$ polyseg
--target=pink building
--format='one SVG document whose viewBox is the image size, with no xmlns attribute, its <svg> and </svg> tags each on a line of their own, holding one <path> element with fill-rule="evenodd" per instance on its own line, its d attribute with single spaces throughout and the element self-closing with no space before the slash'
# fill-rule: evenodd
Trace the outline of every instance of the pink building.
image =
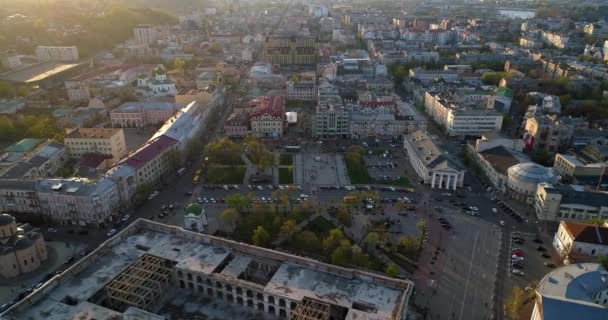
<svg viewBox="0 0 608 320">
<path fill-rule="evenodd" d="M 249 135 L 249 114 L 243 111 L 238 112 L 234 112 L 230 115 L 225 124 L 224 128 L 226 136 L 233 137 L 243 137 Z"/>
<path fill-rule="evenodd" d="M 152 125 L 162 124 L 172 117 L 182 106 L 181 104 L 170 103 L 166 102 L 127 102 L 110 112 L 110 118 L 113 127 L 120 127 L 124 128 L 133 127 L 142 127 Z"/>
</svg>

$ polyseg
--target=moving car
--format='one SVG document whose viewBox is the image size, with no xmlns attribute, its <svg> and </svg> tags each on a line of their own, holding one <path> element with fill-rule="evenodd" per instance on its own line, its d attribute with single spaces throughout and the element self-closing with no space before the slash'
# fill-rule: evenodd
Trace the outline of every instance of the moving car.
<svg viewBox="0 0 608 320">
<path fill-rule="evenodd" d="M 148 198 L 148 200 L 151 200 L 159 194 L 159 191 L 156 191 L 156 190 L 150 194 Z"/>
</svg>

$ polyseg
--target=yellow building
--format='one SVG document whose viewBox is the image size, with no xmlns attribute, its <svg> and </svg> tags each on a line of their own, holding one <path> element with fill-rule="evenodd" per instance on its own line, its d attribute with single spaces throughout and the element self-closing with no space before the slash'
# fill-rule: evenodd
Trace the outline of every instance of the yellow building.
<svg viewBox="0 0 608 320">
<path fill-rule="evenodd" d="M 113 161 L 118 161 L 127 154 L 127 148 L 123 129 L 89 128 L 78 128 L 68 132 L 63 142 L 67 146 L 68 153 L 71 158 L 80 158 L 86 154 L 101 154 L 113 156 Z"/>
<path fill-rule="evenodd" d="M 39 268 L 42 263 L 47 259 L 47 253 L 45 241 L 41 233 L 36 229 L 27 230 L 25 227 L 17 226 L 15 218 L 7 214 L 0 214 L 0 275 L 6 278 L 10 278 L 15 277 L 23 273 L 31 272 Z"/>
<path fill-rule="evenodd" d="M 313 37 L 270 37 L 266 39 L 264 50 L 264 57 L 270 64 L 291 65 L 313 65 L 317 63 L 318 59 L 318 52 L 316 46 L 316 39 Z"/>
</svg>

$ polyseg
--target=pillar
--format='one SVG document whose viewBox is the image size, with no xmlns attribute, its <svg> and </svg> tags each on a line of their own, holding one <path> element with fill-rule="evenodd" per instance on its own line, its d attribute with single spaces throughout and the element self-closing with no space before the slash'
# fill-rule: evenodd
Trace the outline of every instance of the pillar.
<svg viewBox="0 0 608 320">
<path fill-rule="evenodd" d="M 458 174 L 454 175 L 453 191 L 454 190 L 458 189 L 457 188 L 458 183 L 459 179 L 459 174 Z"/>
<path fill-rule="evenodd" d="M 436 174 L 434 173 L 432 173 L 432 177 L 431 188 L 434 188 L 435 184 L 435 182 Z"/>
<path fill-rule="evenodd" d="M 441 174 L 440 173 L 439 188 L 442 189 L 443 176 L 445 175 Z"/>
</svg>

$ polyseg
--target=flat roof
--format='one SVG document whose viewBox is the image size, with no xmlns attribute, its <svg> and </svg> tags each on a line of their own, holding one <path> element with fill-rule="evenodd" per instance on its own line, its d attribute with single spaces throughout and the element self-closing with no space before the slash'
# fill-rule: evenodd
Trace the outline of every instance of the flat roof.
<svg viewBox="0 0 608 320">
<path fill-rule="evenodd" d="M 120 313 L 95 303 L 97 293 L 135 262 L 145 255 L 158 257 L 175 262 L 173 269 L 200 274 L 234 285 L 252 288 L 297 302 L 307 297 L 349 309 L 349 314 L 377 319 L 391 319 L 393 313 L 405 313 L 414 284 L 410 281 L 389 278 L 382 275 L 330 265 L 310 259 L 189 231 L 177 227 L 142 219 L 138 220 L 105 242 L 98 248 L 2 314 L 0 319 L 20 320 L 39 319 L 54 320 L 77 319 L 88 310 L 99 320 L 110 319 Z M 248 280 L 243 275 L 251 268 L 264 275 L 265 280 Z M 372 308 L 361 310 L 354 306 L 356 302 Z M 258 267 L 265 264 L 276 267 L 266 270 Z M 66 304 L 66 296 L 71 302 Z M 146 312 L 138 309 L 137 313 Z M 171 299 L 164 300 L 170 303 Z"/>
<path fill-rule="evenodd" d="M 81 63 L 67 63 L 55 62 L 49 61 L 51 62 L 45 62 L 39 63 L 4 73 L 5 74 L 0 75 L 0 79 L 12 82 L 21 83 L 30 83 L 40 81 L 52 76 L 73 68 L 79 65 Z"/>
</svg>

